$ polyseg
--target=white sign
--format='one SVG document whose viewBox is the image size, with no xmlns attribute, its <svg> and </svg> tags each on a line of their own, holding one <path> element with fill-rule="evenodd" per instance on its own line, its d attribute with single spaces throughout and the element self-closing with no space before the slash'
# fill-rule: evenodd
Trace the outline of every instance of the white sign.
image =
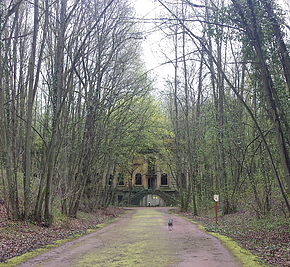
<svg viewBox="0 0 290 267">
<path fill-rule="evenodd" d="M 217 202 L 219 201 L 219 195 L 214 195 L 214 201 Z"/>
</svg>

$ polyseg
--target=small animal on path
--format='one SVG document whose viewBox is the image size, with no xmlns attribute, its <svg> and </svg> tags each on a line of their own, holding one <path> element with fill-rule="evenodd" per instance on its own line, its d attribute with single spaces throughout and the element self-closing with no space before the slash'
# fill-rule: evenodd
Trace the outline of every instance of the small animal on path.
<svg viewBox="0 0 290 267">
<path fill-rule="evenodd" d="M 170 231 L 173 230 L 173 220 L 171 219 L 169 219 L 168 224 L 168 228 Z"/>
</svg>

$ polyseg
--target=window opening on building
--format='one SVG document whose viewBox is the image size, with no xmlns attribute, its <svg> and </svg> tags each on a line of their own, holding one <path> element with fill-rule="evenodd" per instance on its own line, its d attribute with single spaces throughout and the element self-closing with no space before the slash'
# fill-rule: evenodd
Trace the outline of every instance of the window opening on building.
<svg viewBox="0 0 290 267">
<path fill-rule="evenodd" d="M 122 173 L 119 173 L 118 176 L 118 184 L 120 185 L 124 185 L 124 178 Z"/>
<path fill-rule="evenodd" d="M 141 173 L 137 173 L 135 176 L 135 184 L 138 185 L 142 185 L 142 177 Z"/>
<path fill-rule="evenodd" d="M 161 176 L 161 185 L 167 185 L 168 181 L 167 180 L 167 174 L 163 173 Z"/>
</svg>

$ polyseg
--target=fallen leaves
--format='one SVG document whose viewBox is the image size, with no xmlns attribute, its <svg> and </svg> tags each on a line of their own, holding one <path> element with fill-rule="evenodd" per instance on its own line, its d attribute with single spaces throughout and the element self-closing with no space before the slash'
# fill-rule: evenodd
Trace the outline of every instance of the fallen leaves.
<svg viewBox="0 0 290 267">
<path fill-rule="evenodd" d="M 250 251 L 263 261 L 271 266 L 290 266 L 290 224 L 289 220 L 281 217 L 273 217 L 265 219 L 260 219 L 258 220 L 246 212 L 237 212 L 237 213 L 219 217 L 218 224 L 215 223 L 215 219 L 211 216 L 194 216 L 189 213 L 182 213 L 183 216 L 190 218 L 205 226 L 206 230 L 210 232 L 215 232 L 229 237 L 239 243 L 239 245 Z"/>
<path fill-rule="evenodd" d="M 81 213 L 82 219 L 68 219 L 54 223 L 53 227 L 49 228 L 43 227 L 37 224 L 20 221 L 15 222 L 7 220 L 4 205 L 0 205 L 0 262 L 4 262 L 12 257 L 19 256 L 25 253 L 52 243 L 57 240 L 64 239 L 74 236 L 84 234 L 87 229 L 96 228 L 98 224 L 102 223 L 107 220 L 115 217 L 119 214 L 124 213 L 123 209 L 114 207 L 110 207 L 106 210 L 99 210 L 92 214 L 87 214 Z"/>
</svg>

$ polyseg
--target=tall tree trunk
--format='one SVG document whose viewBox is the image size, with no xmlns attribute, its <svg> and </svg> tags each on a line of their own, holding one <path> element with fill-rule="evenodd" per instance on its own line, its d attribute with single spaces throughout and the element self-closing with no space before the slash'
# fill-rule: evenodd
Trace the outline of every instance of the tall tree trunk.
<svg viewBox="0 0 290 267">
<path fill-rule="evenodd" d="M 52 104 L 53 109 L 52 128 L 52 133 L 48 153 L 48 167 L 46 179 L 45 195 L 44 212 L 44 219 L 49 225 L 52 221 L 50 203 L 51 205 L 52 182 L 56 160 L 56 156 L 58 131 L 61 108 L 60 103 L 62 94 L 61 94 L 63 87 L 63 75 L 64 53 L 64 40 L 66 25 L 65 18 L 66 20 L 66 0 L 60 0 L 60 6 L 61 4 L 60 13 L 60 22 L 58 38 L 57 43 L 57 48 L 55 59 L 55 64 L 53 81 Z"/>
<path fill-rule="evenodd" d="M 8 85 L 9 87 L 9 77 L 5 74 L 5 70 L 8 64 L 8 53 L 11 46 L 11 42 L 13 33 L 15 28 L 18 23 L 16 22 L 18 19 L 18 13 L 20 2 L 12 8 L 14 12 L 8 14 L 2 21 L 0 35 L 1 40 L 6 39 L 6 46 L 2 45 L 0 48 L 0 57 L 1 61 L 0 66 L 0 128 L 0 144 L 1 150 L 4 166 L 6 172 L 6 176 L 8 187 L 8 192 L 9 200 L 11 211 L 11 218 L 15 220 L 19 219 L 20 214 L 19 209 L 18 197 L 17 180 L 17 173 L 13 173 L 13 152 L 13 138 L 10 134 L 9 123 L 12 118 L 13 120 L 13 105 L 16 103 L 11 103 L 12 107 L 10 109 L 9 103 L 5 103 L 6 97 L 5 92 L 9 92 Z M 12 26 L 10 30 L 10 34 L 7 40 L 4 34 L 5 26 L 9 18 L 15 11 L 16 13 Z M 15 124 L 12 123 L 12 127 L 14 128 Z M 15 128 L 11 131 L 15 133 Z M 4 50 L 5 46 L 8 49 Z M 10 114 L 12 109 L 12 115 Z M 14 111 L 14 117 L 15 115 L 15 109 Z M 7 105 L 7 108 L 4 106 Z M 13 92 L 12 95 L 13 98 Z"/>
<path fill-rule="evenodd" d="M 202 49 L 201 53 L 203 54 L 201 54 L 198 79 L 198 90 L 197 95 L 198 93 L 196 104 L 195 113 L 195 117 L 194 128 L 195 126 L 194 132 L 193 143 L 193 147 L 196 148 L 196 144 L 198 135 L 198 132 L 200 128 L 200 117 L 201 101 L 202 93 L 203 73 L 203 62 L 204 52 Z M 196 158 L 193 164 L 194 164 L 193 171 L 193 181 L 192 185 L 193 189 L 192 188 L 193 196 L 193 211 L 195 216 L 199 215 L 198 214 L 197 208 L 196 201 L 195 187 L 198 173 L 198 162 Z"/>
<path fill-rule="evenodd" d="M 268 17 L 271 22 L 272 27 L 275 35 L 279 50 L 282 64 L 284 72 L 284 74 L 288 88 L 288 89 L 290 93 L 290 57 L 281 32 L 280 27 L 275 17 L 272 6 L 271 5 L 271 1 L 267 0 L 265 0 L 264 3 L 265 9 L 268 15 Z"/>
<path fill-rule="evenodd" d="M 187 178 L 186 177 L 182 177 L 181 170 L 182 170 L 181 155 L 181 148 L 180 133 L 179 124 L 178 97 L 178 40 L 177 29 L 176 27 L 175 38 L 175 48 L 174 46 L 175 51 L 174 72 L 174 117 L 175 135 L 177 151 L 177 162 L 176 160 L 177 168 L 177 179 L 179 184 L 180 204 L 180 210 L 183 211 L 185 210 L 184 193 L 184 188 L 185 181 L 182 180 Z"/>
<path fill-rule="evenodd" d="M 221 43 L 218 37 L 216 42 L 218 59 L 217 60 L 217 70 L 215 70 L 214 65 L 214 61 L 212 47 L 212 41 L 210 36 L 208 42 L 209 46 L 208 50 L 209 60 L 209 67 L 211 75 L 211 81 L 213 92 L 215 111 L 216 124 L 217 138 L 218 162 L 218 168 L 220 180 L 220 186 L 221 194 L 220 199 L 222 207 L 223 214 L 227 214 L 230 212 L 229 209 L 228 189 L 227 180 L 227 175 L 225 169 L 225 163 L 224 140 L 224 133 L 223 129 L 224 121 L 224 85 L 223 78 L 221 70 L 222 70 Z M 211 16 L 207 12 L 207 17 Z"/>
<path fill-rule="evenodd" d="M 24 187 L 24 218 L 27 219 L 30 213 L 31 207 L 31 192 L 30 188 L 31 184 L 31 139 L 32 113 L 35 94 L 34 90 L 34 74 L 35 62 L 36 50 L 38 30 L 38 15 L 39 1 L 35 0 L 34 5 L 34 25 L 33 38 L 31 50 L 31 55 L 29 63 L 28 76 L 29 85 L 28 96 L 27 114 L 26 125 L 26 132 L 25 155 L 25 167 L 23 179 Z"/>
<path fill-rule="evenodd" d="M 261 69 L 261 75 L 263 83 L 264 94 L 267 102 L 269 113 L 275 132 L 276 140 L 279 152 L 283 170 L 284 174 L 284 179 L 287 184 L 288 190 L 290 190 L 290 160 L 285 141 L 284 135 L 279 116 L 278 115 L 277 106 L 273 97 L 273 82 L 268 68 L 263 55 L 260 39 L 257 31 L 257 27 L 256 16 L 254 10 L 254 6 L 251 0 L 246 0 L 251 14 L 250 21 L 251 24 L 249 25 L 240 6 L 236 0 L 232 0 L 242 20 L 242 23 L 246 32 L 246 33 L 251 41 L 256 53 L 257 58 Z"/>
<path fill-rule="evenodd" d="M 186 49 L 185 44 L 186 44 L 185 40 L 186 32 L 184 28 L 183 27 L 182 36 L 182 57 L 183 63 L 184 79 L 184 83 L 185 105 L 185 126 L 186 130 L 187 148 L 187 154 L 189 171 L 188 172 L 188 185 L 184 208 L 187 211 L 189 207 L 189 203 L 191 199 L 192 193 L 192 182 L 194 169 L 193 164 L 194 166 L 194 156 L 195 150 L 192 144 L 191 139 L 190 131 L 189 118 L 189 97 L 187 68 L 186 57 Z M 184 10 L 184 6 L 182 3 L 182 11 L 183 19 L 185 19 Z"/>
</svg>

